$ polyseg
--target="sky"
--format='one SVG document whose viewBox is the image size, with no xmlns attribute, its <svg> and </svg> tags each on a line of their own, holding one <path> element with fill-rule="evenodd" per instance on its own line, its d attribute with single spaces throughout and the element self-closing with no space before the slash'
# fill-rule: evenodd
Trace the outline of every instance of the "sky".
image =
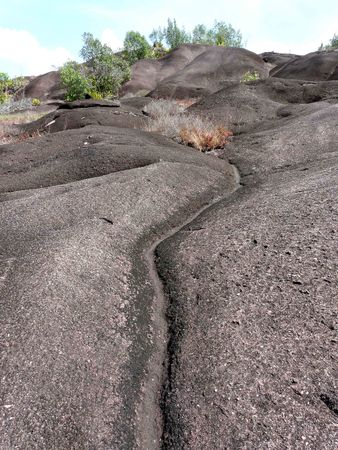
<svg viewBox="0 0 338 450">
<path fill-rule="evenodd" d="M 223 21 L 240 30 L 246 43 L 246 48 L 257 53 L 269 51 L 304 54 L 317 50 L 320 44 L 328 42 L 338 30 L 338 0 L 332 0 L 180 0 L 90 0 L 0 0 L 0 72 L 7 72 L 10 76 L 37 75 L 56 69 L 68 60 L 80 60 L 79 51 L 82 45 L 82 33 L 89 32 L 116 50 L 122 47 L 125 34 L 131 30 L 138 31 L 148 37 L 154 27 L 165 26 L 168 18 L 175 18 L 179 26 L 189 31 L 197 24 L 202 23 L 211 27 L 215 20 Z"/>
</svg>

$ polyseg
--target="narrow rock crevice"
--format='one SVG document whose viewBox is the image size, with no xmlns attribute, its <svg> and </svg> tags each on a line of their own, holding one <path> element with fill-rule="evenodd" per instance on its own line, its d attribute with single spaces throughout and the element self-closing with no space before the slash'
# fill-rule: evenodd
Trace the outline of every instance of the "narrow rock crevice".
<svg viewBox="0 0 338 450">
<path fill-rule="evenodd" d="M 137 431 L 138 441 L 138 447 L 144 449 L 155 449 L 168 448 L 166 444 L 167 439 L 166 435 L 170 426 L 168 425 L 167 400 L 171 390 L 172 370 L 176 349 L 176 336 L 179 331 L 180 325 L 171 315 L 171 304 L 173 296 L 167 292 L 167 282 L 164 278 L 159 267 L 160 263 L 157 248 L 167 240 L 171 238 L 192 223 L 206 211 L 232 196 L 241 186 L 239 173 L 236 167 L 232 165 L 237 185 L 233 191 L 225 195 L 216 197 L 209 203 L 200 209 L 185 221 L 154 242 L 144 255 L 151 283 L 153 287 L 153 308 L 152 315 L 154 352 L 149 360 L 146 372 L 147 374 L 142 391 L 143 398 L 138 407 L 137 415 L 138 419 Z"/>
<path fill-rule="evenodd" d="M 333 393 L 328 393 L 330 394 L 322 394 L 320 395 L 320 399 L 337 417 L 338 415 L 338 399 L 337 395 Z"/>
</svg>

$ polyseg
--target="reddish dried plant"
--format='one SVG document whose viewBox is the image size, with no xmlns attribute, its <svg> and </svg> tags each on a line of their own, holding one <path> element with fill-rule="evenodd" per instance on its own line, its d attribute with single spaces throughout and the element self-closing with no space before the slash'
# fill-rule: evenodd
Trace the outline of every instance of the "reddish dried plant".
<svg viewBox="0 0 338 450">
<path fill-rule="evenodd" d="M 194 128 L 182 128 L 180 132 L 180 137 L 183 143 L 187 145 L 191 146 L 201 151 L 206 151 L 218 148 L 224 148 L 229 141 L 229 137 L 233 134 L 231 131 L 226 130 L 223 126 L 219 125 L 212 128 L 207 129 L 192 127 Z"/>
</svg>

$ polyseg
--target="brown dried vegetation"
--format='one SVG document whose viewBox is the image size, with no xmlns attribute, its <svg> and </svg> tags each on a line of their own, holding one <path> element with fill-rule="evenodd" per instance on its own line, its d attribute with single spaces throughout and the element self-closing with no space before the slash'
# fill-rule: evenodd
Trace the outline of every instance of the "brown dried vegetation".
<svg viewBox="0 0 338 450">
<path fill-rule="evenodd" d="M 209 119 L 184 111 L 189 106 L 193 103 L 188 100 L 184 100 L 184 104 L 180 101 L 159 99 L 161 100 L 155 100 L 146 106 L 146 111 L 152 120 L 146 126 L 147 131 L 160 133 L 171 138 L 176 140 L 182 144 L 191 146 L 201 151 L 206 151 L 224 147 L 228 143 L 229 139 L 232 135 L 231 131 L 227 130 L 224 126 Z"/>
</svg>

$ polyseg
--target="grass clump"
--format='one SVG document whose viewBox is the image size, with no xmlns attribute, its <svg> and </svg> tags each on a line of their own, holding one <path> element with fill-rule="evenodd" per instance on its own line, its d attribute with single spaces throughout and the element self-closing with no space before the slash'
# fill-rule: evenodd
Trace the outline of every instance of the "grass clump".
<svg viewBox="0 0 338 450">
<path fill-rule="evenodd" d="M 180 101 L 160 99 L 161 100 L 154 100 L 145 107 L 145 112 L 151 119 L 146 126 L 147 131 L 160 133 L 181 143 L 195 148 L 200 151 L 204 152 L 218 148 L 224 148 L 233 132 L 226 129 L 223 125 L 216 123 L 209 119 L 187 112 L 186 107 L 191 105 L 193 101 Z"/>
<path fill-rule="evenodd" d="M 41 103 L 40 99 L 37 98 L 33 98 L 31 102 L 32 106 L 37 107 L 41 105 Z"/>
</svg>

